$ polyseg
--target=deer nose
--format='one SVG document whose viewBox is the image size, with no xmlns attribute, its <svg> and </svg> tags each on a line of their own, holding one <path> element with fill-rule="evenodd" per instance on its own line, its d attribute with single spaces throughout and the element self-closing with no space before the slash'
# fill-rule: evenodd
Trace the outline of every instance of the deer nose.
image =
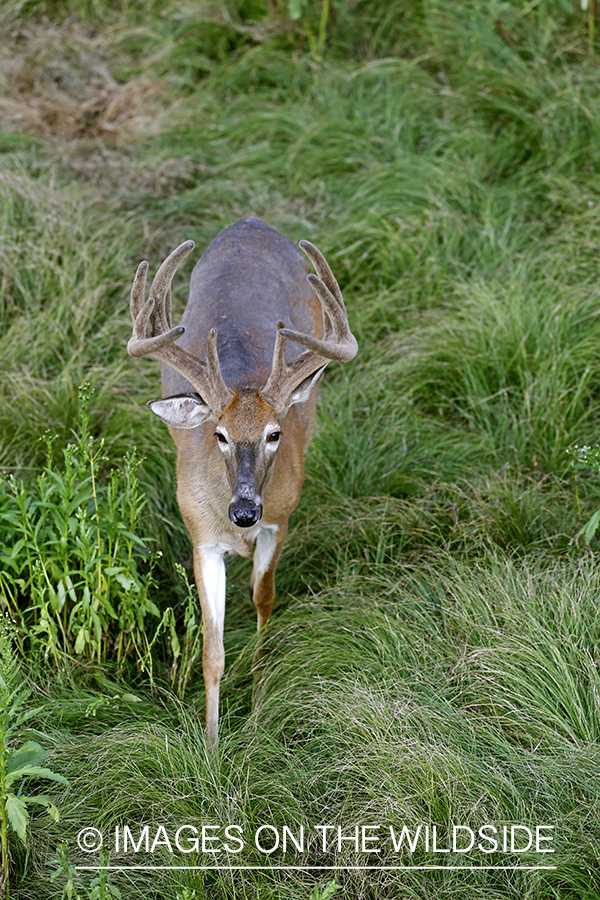
<svg viewBox="0 0 600 900">
<path fill-rule="evenodd" d="M 258 522 L 262 515 L 262 504 L 258 503 L 254 501 L 240 498 L 231 502 L 229 509 L 229 516 L 232 522 L 239 527 L 245 528 L 250 527 Z"/>
</svg>

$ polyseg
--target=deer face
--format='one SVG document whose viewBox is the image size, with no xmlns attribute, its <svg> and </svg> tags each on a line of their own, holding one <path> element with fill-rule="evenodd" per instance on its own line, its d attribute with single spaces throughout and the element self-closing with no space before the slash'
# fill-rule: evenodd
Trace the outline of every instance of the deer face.
<svg viewBox="0 0 600 900">
<path fill-rule="evenodd" d="M 232 400 L 217 418 L 198 394 L 189 393 L 152 401 L 148 405 L 169 427 L 186 429 L 195 428 L 212 418 L 215 423 L 213 439 L 222 457 L 226 475 L 232 492 L 228 513 L 232 523 L 241 528 L 248 528 L 258 523 L 262 517 L 264 492 L 274 465 L 282 436 L 280 418 L 272 406 L 255 390 L 234 392 Z"/>
<path fill-rule="evenodd" d="M 222 454 L 232 494 L 228 517 L 237 527 L 245 528 L 256 524 L 262 517 L 264 490 L 271 474 L 282 436 L 282 432 L 278 418 L 273 408 L 256 391 L 237 393 L 233 400 L 223 412 L 215 426 L 215 438 Z"/>
<path fill-rule="evenodd" d="M 232 494 L 228 511 L 231 522 L 242 529 L 258 524 L 262 516 L 264 492 L 273 468 L 283 434 L 281 423 L 292 405 L 305 402 L 316 388 L 323 371 L 324 366 L 294 388 L 283 407 L 278 411 L 255 390 L 242 390 L 233 392 L 233 398 L 217 417 L 198 394 L 189 393 L 148 402 L 150 409 L 170 427 L 188 429 L 197 427 L 211 418 L 215 423 L 214 439 L 221 453 Z"/>
</svg>

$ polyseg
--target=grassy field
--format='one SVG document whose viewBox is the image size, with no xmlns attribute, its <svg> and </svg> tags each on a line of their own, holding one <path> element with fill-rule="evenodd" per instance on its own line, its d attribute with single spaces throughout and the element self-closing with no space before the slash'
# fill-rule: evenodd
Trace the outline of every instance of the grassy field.
<svg viewBox="0 0 600 900">
<path fill-rule="evenodd" d="M 49 796 L 61 812 L 58 823 L 32 806 L 26 849 L 11 824 L 10 898 L 105 900 L 117 888 L 124 900 L 327 900 L 331 897 L 359 900 L 600 900 L 600 575 L 595 538 L 588 545 L 579 532 L 600 506 L 598 466 L 573 468 L 573 446 L 596 446 L 600 429 L 600 52 L 590 41 L 588 16 L 574 0 L 390 0 L 169 2 L 85 0 L 6 0 L 0 13 L 0 506 L 0 598 L 19 626 L 14 648 L 0 646 L 0 677 L 28 685 L 23 723 L 0 682 L 0 774 L 18 743 L 33 739 L 51 754 L 44 765 L 69 780 L 69 788 L 29 776 L 23 794 Z M 160 391 L 159 364 L 128 359 L 128 290 L 138 261 L 147 258 L 152 270 L 174 246 L 191 237 L 197 249 L 175 280 L 175 318 L 183 309 L 191 266 L 219 230 L 250 213 L 296 240 L 311 239 L 324 251 L 340 282 L 361 352 L 354 364 L 327 370 L 301 500 L 277 571 L 278 598 L 257 677 L 252 674 L 256 617 L 247 593 L 249 562 L 232 559 L 229 564 L 220 755 L 212 760 L 203 748 L 203 681 L 193 650 L 199 627 L 195 598 L 186 585 L 192 553 L 174 496 L 174 452 L 161 425 L 144 407 Z M 95 826 L 114 845 L 115 826 L 172 837 L 180 825 L 213 826 L 222 848 L 224 826 L 238 825 L 246 843 L 240 852 L 121 851 L 110 854 L 114 866 L 153 864 L 163 869 L 110 873 L 109 884 L 92 884 L 95 872 L 67 869 L 99 863 L 76 845 L 80 829 Z M 553 853 L 449 848 L 453 824 L 470 829 L 551 826 Z M 303 851 L 260 852 L 253 837 L 264 824 L 264 846 L 286 827 L 311 837 Z M 437 847 L 394 848 L 389 831 L 437 827 Z M 208 863 L 274 869 L 191 871 L 173 867 Z M 379 840 L 358 848 L 348 839 L 358 824 Z M 373 866 L 341 870 L 283 870 L 281 866 Z M 332 825 L 325 848 L 314 829 Z M 2 715 L 17 724 L 7 740 Z M 441 868 L 398 871 L 396 865 Z"/>
</svg>

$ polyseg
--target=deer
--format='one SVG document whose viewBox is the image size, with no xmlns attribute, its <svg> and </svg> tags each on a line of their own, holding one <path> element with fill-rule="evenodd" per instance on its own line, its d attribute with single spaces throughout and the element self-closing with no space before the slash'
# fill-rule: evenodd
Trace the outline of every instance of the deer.
<svg viewBox="0 0 600 900">
<path fill-rule="evenodd" d="M 132 284 L 130 310 L 134 329 L 126 349 L 133 358 L 149 357 L 162 363 L 162 398 L 146 404 L 168 427 L 177 451 L 176 477 L 178 505 L 193 546 L 193 567 L 203 619 L 203 648 L 202 663 L 206 703 L 205 733 L 208 750 L 218 748 L 219 689 L 225 663 L 223 640 L 226 589 L 225 554 L 254 555 L 249 589 L 256 609 L 259 637 L 270 617 L 275 599 L 275 569 L 287 534 L 289 517 L 299 502 L 304 475 L 304 457 L 314 429 L 318 386 L 329 361 L 348 362 L 355 358 L 359 347 L 350 327 L 341 290 L 324 256 L 312 243 L 302 240 L 299 245 L 315 268 L 315 275 L 294 243 L 258 218 L 247 217 L 224 229 L 214 238 L 192 271 L 188 302 L 179 326 L 172 327 L 171 285 L 175 272 L 195 247 L 191 239 L 181 244 L 161 263 L 145 300 L 148 263 L 141 261 Z"/>
</svg>

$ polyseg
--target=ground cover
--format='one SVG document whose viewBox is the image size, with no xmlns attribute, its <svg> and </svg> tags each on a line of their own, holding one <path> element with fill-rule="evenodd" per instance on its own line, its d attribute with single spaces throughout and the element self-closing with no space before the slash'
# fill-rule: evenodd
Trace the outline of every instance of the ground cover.
<svg viewBox="0 0 600 900">
<path fill-rule="evenodd" d="M 53 752 L 48 764 L 71 784 L 51 791 L 62 818 L 32 815 L 27 850 L 12 836 L 11 895 L 24 899 L 69 896 L 66 875 L 50 879 L 59 842 L 67 840 L 71 864 L 86 865 L 74 836 L 87 825 L 113 835 L 115 826 L 237 825 L 249 836 L 265 823 L 277 828 L 379 826 L 388 839 L 378 855 L 313 842 L 301 859 L 307 866 L 374 863 L 364 871 L 128 872 L 110 876 L 124 898 L 267 898 L 600 897 L 598 567 L 594 550 L 577 533 L 600 504 L 597 472 L 573 469 L 569 447 L 596 444 L 600 430 L 600 291 L 598 287 L 600 112 L 598 59 L 589 47 L 586 15 L 568 1 L 531 4 L 350 1 L 331 5 L 321 48 L 317 46 L 323 4 L 241 2 L 172 4 L 10 0 L 0 14 L 0 369 L 0 593 L 21 627 L 18 641 L 36 712 L 22 733 Z M 189 569 L 191 550 L 174 501 L 174 454 L 143 405 L 159 391 L 158 365 L 127 358 L 129 284 L 140 257 L 155 265 L 178 243 L 192 237 L 198 250 L 175 281 L 175 315 L 183 309 L 190 266 L 219 229 L 248 214 L 258 215 L 293 239 L 311 238 L 325 252 L 342 286 L 361 352 L 353 366 L 326 373 L 302 499 L 278 570 L 278 599 L 257 681 L 251 674 L 256 622 L 247 593 L 248 563 L 233 559 L 229 568 L 221 756 L 216 764 L 202 746 L 202 675 L 176 651 L 197 636 L 197 613 L 177 561 Z M 481 864 L 483 853 L 394 852 L 389 827 L 435 827 L 554 826 L 553 869 L 536 871 L 386 870 L 391 864 Z M 267 858 L 250 841 L 235 861 L 258 866 Z M 509 859 L 530 867 L 549 861 L 531 849 Z M 81 872 L 77 896 L 86 897 L 93 874 Z M 114 499 L 115 470 L 122 471 L 122 505 Z M 166 866 L 173 860 L 165 846 L 151 857 Z M 82 420 L 80 386 L 93 390 Z M 131 619 L 143 585 L 143 616 Z M 501 866 L 507 859 L 498 851 L 483 860 Z M 140 863 L 132 849 L 119 862 Z M 141 466 L 126 457 L 135 445 Z"/>
</svg>

